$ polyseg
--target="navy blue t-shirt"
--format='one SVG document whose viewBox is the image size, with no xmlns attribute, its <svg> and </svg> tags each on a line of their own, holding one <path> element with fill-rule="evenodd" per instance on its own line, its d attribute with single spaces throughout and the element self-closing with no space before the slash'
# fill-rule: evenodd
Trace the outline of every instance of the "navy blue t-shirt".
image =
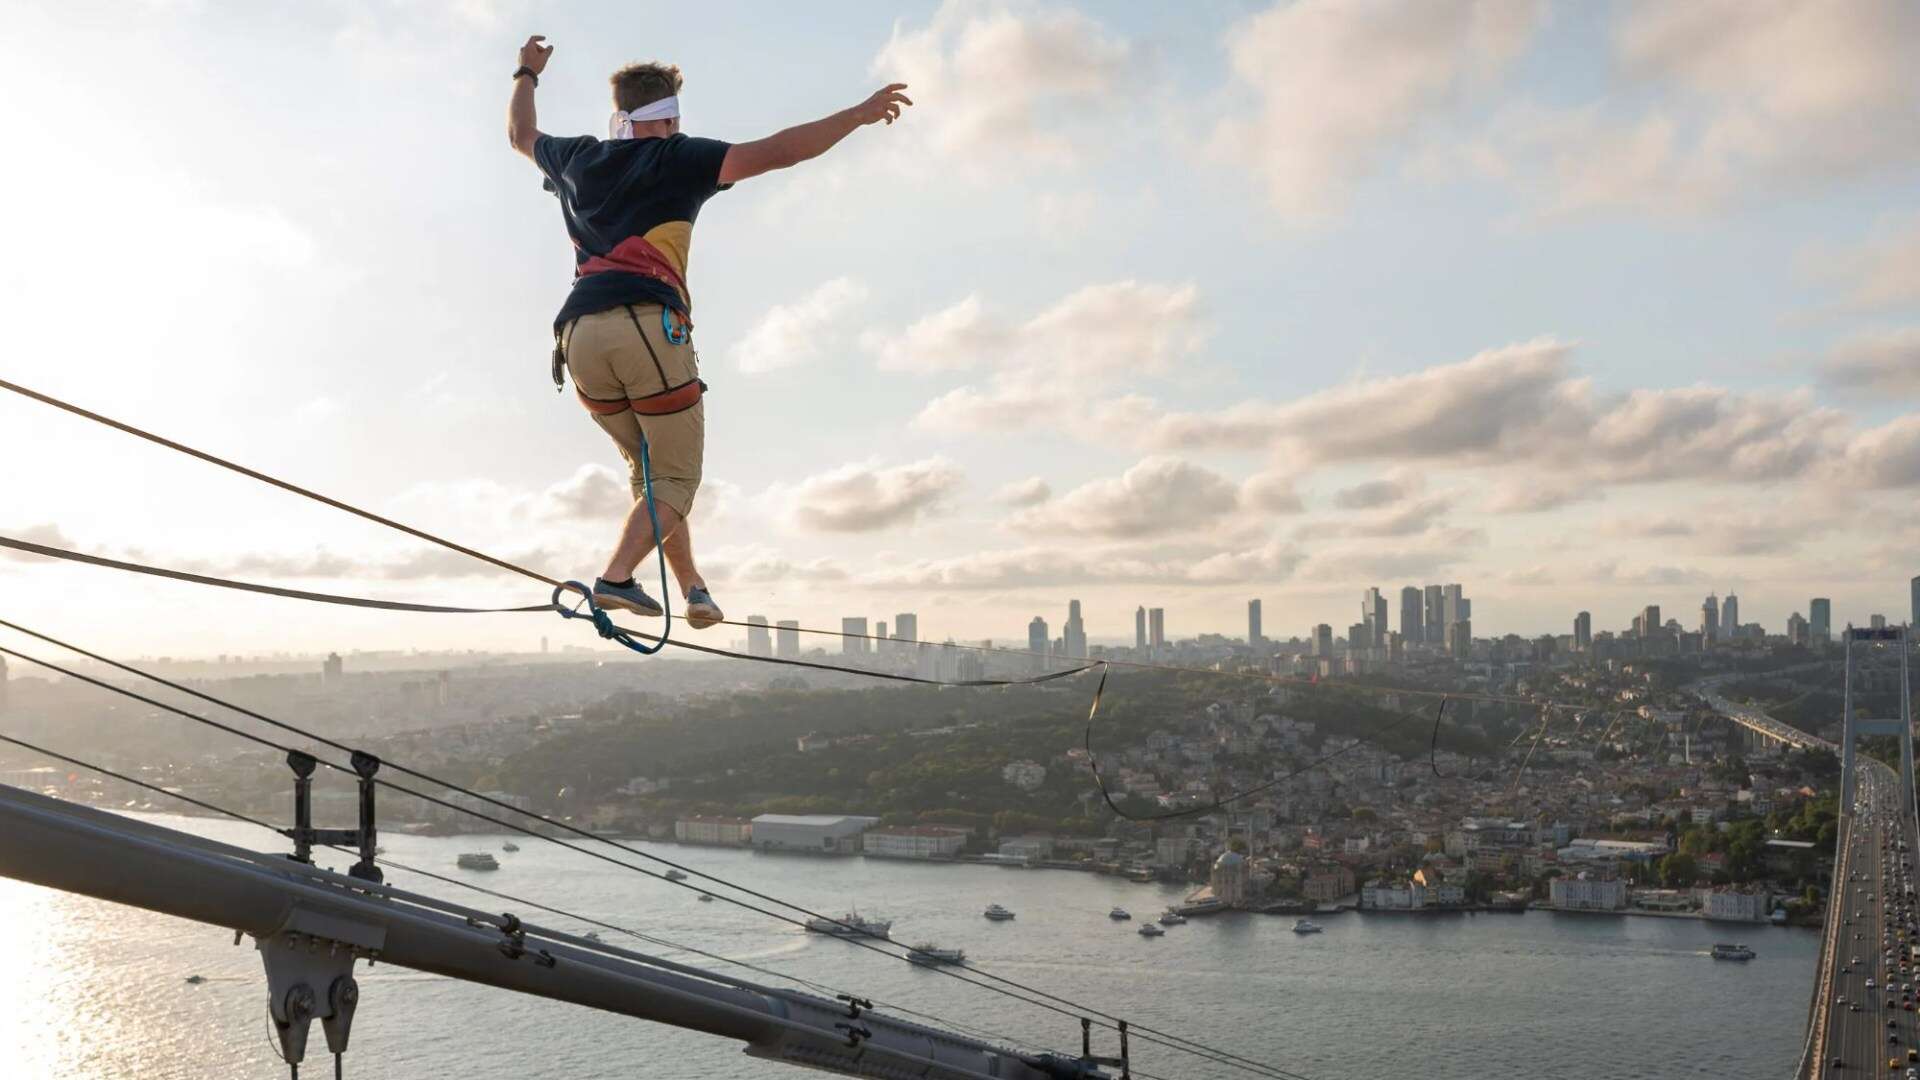
<svg viewBox="0 0 1920 1080">
<path fill-rule="evenodd" d="M 558 196 L 576 258 L 576 273 L 571 292 L 555 320 L 556 329 L 583 315 L 633 303 L 658 303 L 674 309 L 691 323 L 691 300 L 686 281 L 692 226 L 704 201 L 727 187 L 718 178 L 730 143 L 678 134 L 668 137 L 603 141 L 591 136 L 564 138 L 542 135 L 534 143 L 534 161 L 546 178 L 544 187 Z"/>
</svg>

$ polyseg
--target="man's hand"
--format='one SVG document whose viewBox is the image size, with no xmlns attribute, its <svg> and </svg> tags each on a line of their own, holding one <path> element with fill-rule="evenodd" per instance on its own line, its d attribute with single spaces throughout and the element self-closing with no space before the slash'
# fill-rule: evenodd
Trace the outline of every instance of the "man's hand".
<svg viewBox="0 0 1920 1080">
<path fill-rule="evenodd" d="M 881 121 L 890 124 L 901 115 L 902 106 L 910 106 L 914 103 L 901 92 L 908 84 L 889 84 L 849 111 L 860 127 Z"/>
<path fill-rule="evenodd" d="M 537 75 L 543 72 L 549 58 L 553 51 L 553 47 L 540 44 L 545 40 L 544 35 L 532 35 L 520 49 L 518 58 L 520 66 L 526 67 Z"/>
</svg>

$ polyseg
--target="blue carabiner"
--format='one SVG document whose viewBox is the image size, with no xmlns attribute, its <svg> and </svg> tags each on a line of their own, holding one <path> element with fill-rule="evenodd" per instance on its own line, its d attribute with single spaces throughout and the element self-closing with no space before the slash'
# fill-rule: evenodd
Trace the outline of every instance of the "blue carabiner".
<svg viewBox="0 0 1920 1080">
<path fill-rule="evenodd" d="M 663 305 L 661 309 L 661 319 L 664 336 L 669 343 L 677 346 L 689 344 L 691 335 L 691 325 L 683 323 L 677 326 L 673 320 L 673 309 Z"/>
</svg>

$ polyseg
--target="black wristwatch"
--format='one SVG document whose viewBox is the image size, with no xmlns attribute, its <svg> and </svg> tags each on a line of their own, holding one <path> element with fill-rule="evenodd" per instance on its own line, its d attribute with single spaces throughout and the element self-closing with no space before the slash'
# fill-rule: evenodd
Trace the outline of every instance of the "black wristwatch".
<svg viewBox="0 0 1920 1080">
<path fill-rule="evenodd" d="M 538 81 L 538 74 L 529 67 L 523 65 L 517 69 L 512 75 L 512 79 L 516 80 L 522 76 L 527 76 L 533 80 L 533 84 L 537 89 Z"/>
</svg>

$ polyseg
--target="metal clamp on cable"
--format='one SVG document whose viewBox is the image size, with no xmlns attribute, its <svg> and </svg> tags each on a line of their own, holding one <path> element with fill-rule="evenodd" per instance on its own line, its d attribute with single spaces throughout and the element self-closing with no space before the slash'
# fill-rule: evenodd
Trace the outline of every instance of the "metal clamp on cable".
<svg viewBox="0 0 1920 1080">
<path fill-rule="evenodd" d="M 836 999 L 847 1003 L 849 1019 L 857 1019 L 863 1010 L 871 1010 L 873 1006 L 871 1000 L 849 994 L 844 993 L 836 995 Z"/>
<path fill-rule="evenodd" d="M 516 960 L 525 955 L 525 931 L 518 917 L 510 913 L 505 913 L 500 929 L 505 936 L 497 946 L 504 957 Z"/>
<path fill-rule="evenodd" d="M 872 1030 L 863 1025 L 859 1025 L 847 1022 L 835 1023 L 835 1029 L 845 1031 L 847 1035 L 847 1046 L 851 1048 L 857 1048 L 863 1040 L 872 1037 Z"/>
</svg>

